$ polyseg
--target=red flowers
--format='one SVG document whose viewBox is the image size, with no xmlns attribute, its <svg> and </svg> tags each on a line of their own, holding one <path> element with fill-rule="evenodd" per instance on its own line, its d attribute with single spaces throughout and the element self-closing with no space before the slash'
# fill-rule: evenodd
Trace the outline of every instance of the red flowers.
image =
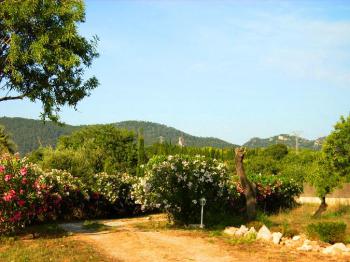
<svg viewBox="0 0 350 262">
<path fill-rule="evenodd" d="M 24 185 L 27 184 L 27 178 L 23 178 L 22 181 L 23 186 Z"/>
<path fill-rule="evenodd" d="M 7 183 L 10 179 L 11 181 L 12 176 L 8 174 L 6 175 L 5 175 L 4 179 Z"/>
<path fill-rule="evenodd" d="M 20 207 L 23 207 L 25 205 L 25 201 L 23 200 L 18 200 L 17 203 Z"/>
<path fill-rule="evenodd" d="M 16 193 L 12 188 L 10 191 L 4 194 L 3 199 L 4 201 L 9 202 L 16 197 Z"/>
<path fill-rule="evenodd" d="M 1 165 L 0 166 L 0 173 L 3 173 L 5 171 L 5 167 Z"/>
<path fill-rule="evenodd" d="M 22 167 L 20 170 L 21 175 L 23 176 L 27 175 L 27 168 L 26 167 Z"/>
</svg>

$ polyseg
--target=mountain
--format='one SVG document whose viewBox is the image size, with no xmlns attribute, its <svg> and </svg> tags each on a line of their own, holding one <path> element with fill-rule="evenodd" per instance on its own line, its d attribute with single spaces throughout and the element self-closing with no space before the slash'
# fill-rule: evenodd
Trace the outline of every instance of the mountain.
<svg viewBox="0 0 350 262">
<path fill-rule="evenodd" d="M 288 146 L 288 147 L 295 148 L 296 144 L 296 137 L 291 135 L 285 134 L 282 134 L 268 138 L 261 138 L 255 137 L 251 139 L 242 146 L 244 146 L 249 148 L 253 148 L 266 147 L 275 144 L 284 144 Z M 310 140 L 300 137 L 298 139 L 298 147 L 304 149 L 320 150 L 325 137 L 322 137 L 315 140 Z"/>
<path fill-rule="evenodd" d="M 67 135 L 84 126 L 65 125 L 61 126 L 49 121 L 44 123 L 40 120 L 33 120 L 33 119 L 1 117 L 0 120 L 0 125 L 5 126 L 6 130 L 11 134 L 13 139 L 18 146 L 18 150 L 21 154 L 25 154 L 33 150 L 37 149 L 40 145 L 45 146 L 55 146 L 58 138 L 63 135 Z M 171 127 L 156 123 L 141 121 L 125 121 L 123 122 L 113 123 L 115 126 L 137 132 L 141 128 L 143 131 L 146 145 L 150 145 L 156 142 L 159 142 L 161 138 L 165 141 L 170 142 L 174 144 L 178 142 L 180 136 L 184 137 L 185 145 L 190 146 L 195 146 L 199 147 L 208 146 L 220 148 L 231 147 L 237 146 L 220 139 L 212 137 L 201 137 L 193 136 Z"/>
<path fill-rule="evenodd" d="M 220 139 L 212 137 L 200 137 L 191 135 L 183 132 L 174 128 L 164 125 L 150 122 L 142 121 L 124 121 L 114 124 L 118 127 L 126 129 L 131 130 L 137 133 L 139 129 L 142 129 L 146 144 L 150 145 L 158 142 L 162 139 L 167 142 L 171 142 L 173 144 L 177 144 L 181 135 L 184 139 L 185 145 L 190 146 L 202 147 L 209 146 L 219 148 L 234 147 L 238 146 Z"/>
</svg>

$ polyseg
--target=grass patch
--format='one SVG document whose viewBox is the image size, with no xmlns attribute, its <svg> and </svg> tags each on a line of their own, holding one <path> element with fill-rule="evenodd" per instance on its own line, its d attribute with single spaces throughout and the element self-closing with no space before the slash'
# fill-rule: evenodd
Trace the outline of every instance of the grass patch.
<svg viewBox="0 0 350 262">
<path fill-rule="evenodd" d="M 0 246 L 0 261 L 32 262 L 63 261 L 110 261 L 91 246 L 89 244 L 67 238 L 59 238 L 55 239 L 46 239 L 24 240 L 14 240 Z"/>
<path fill-rule="evenodd" d="M 313 223 L 308 225 L 307 228 L 307 233 L 309 237 L 313 238 L 317 238 L 325 242 L 327 242 L 333 244 L 337 242 L 344 242 L 345 238 L 345 233 L 347 225 L 345 223 L 341 222 L 321 222 L 317 223 Z"/>
<path fill-rule="evenodd" d="M 82 226 L 83 229 L 90 231 L 98 232 L 105 231 L 110 231 L 113 227 L 105 225 L 96 221 L 85 220 Z"/>
<path fill-rule="evenodd" d="M 80 261 L 112 261 L 97 250 L 93 248 L 90 244 L 77 240 L 67 236 L 67 232 L 62 229 L 56 224 L 45 224 L 43 225 L 37 225 L 26 228 L 20 235 L 3 237 L 0 238 L 0 261 L 33 262 L 63 261 L 67 262 Z M 28 239 L 29 234 L 34 236 Z"/>
<path fill-rule="evenodd" d="M 350 239 L 350 207 L 341 205 L 337 206 L 329 206 L 325 213 L 321 217 L 317 218 L 313 218 L 312 216 L 319 206 L 316 204 L 304 204 L 296 208 L 280 212 L 279 214 L 275 214 L 268 217 L 268 218 L 273 224 L 270 229 L 273 231 L 278 231 L 284 233 L 284 235 L 290 236 L 303 233 L 307 235 L 307 227 L 310 223 L 331 222 L 344 222 L 347 226 L 344 237 L 346 243 L 346 239 Z"/>
</svg>

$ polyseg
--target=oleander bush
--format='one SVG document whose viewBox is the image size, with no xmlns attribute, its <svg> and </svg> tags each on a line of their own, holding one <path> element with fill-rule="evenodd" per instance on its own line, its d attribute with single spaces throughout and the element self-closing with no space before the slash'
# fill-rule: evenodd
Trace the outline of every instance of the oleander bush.
<svg viewBox="0 0 350 262">
<path fill-rule="evenodd" d="M 299 196 L 303 192 L 303 188 L 302 184 L 297 182 L 293 179 L 286 178 L 282 176 L 270 175 L 263 175 L 259 174 L 259 175 L 250 176 L 251 181 L 256 184 L 257 194 L 257 202 L 260 209 L 265 212 L 276 212 L 282 209 L 290 208 L 296 206 L 295 198 Z"/>
<path fill-rule="evenodd" d="M 317 223 L 313 223 L 308 225 L 307 228 L 307 233 L 310 238 L 319 239 L 322 241 L 327 242 L 333 244 L 339 242 L 344 242 L 346 234 L 345 233 L 347 225 L 343 222 L 321 222 Z"/>
<path fill-rule="evenodd" d="M 72 219 L 85 219 L 110 216 L 112 214 L 133 214 L 138 207 L 131 197 L 131 178 L 127 173 L 110 175 L 106 173 L 100 173 L 93 176 L 89 181 L 84 183 L 80 178 L 72 176 L 69 172 L 55 169 L 45 172 L 38 166 L 29 162 L 26 158 L 21 158 L 17 155 L 4 154 L 0 159 L 0 234 L 12 232 L 33 223 L 37 223 L 59 219 L 71 220 Z"/>
<path fill-rule="evenodd" d="M 133 192 L 136 203 L 141 204 L 144 210 L 156 208 L 166 212 L 171 220 L 177 223 L 182 224 L 199 223 L 200 213 L 200 199 L 204 197 L 206 199 L 205 212 L 206 221 L 210 223 L 210 218 L 229 208 L 228 207 L 230 197 L 229 193 L 230 189 L 230 177 L 224 164 L 216 160 L 209 159 L 199 156 L 176 155 L 174 156 L 156 156 L 152 158 L 146 166 L 144 172 L 144 176 L 139 178 L 137 182 L 133 186 Z"/>
<path fill-rule="evenodd" d="M 55 206 L 60 204 L 61 199 L 59 195 L 50 194 L 50 185 L 46 184 L 42 172 L 30 163 L 28 163 L 26 159 L 22 159 L 17 155 L 4 154 L 0 158 L 0 214 L 0 233 L 10 232 L 23 227 L 41 217 L 44 219 L 44 216 L 48 217 L 52 215 L 56 207 Z"/>
</svg>

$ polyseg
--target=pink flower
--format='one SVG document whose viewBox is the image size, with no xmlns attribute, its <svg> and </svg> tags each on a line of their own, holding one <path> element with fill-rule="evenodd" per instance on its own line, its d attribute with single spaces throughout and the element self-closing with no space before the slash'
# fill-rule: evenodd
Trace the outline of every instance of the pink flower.
<svg viewBox="0 0 350 262">
<path fill-rule="evenodd" d="M 5 167 L 1 165 L 0 168 L 0 173 L 3 173 L 5 171 Z"/>
<path fill-rule="evenodd" d="M 23 207 L 25 205 L 25 201 L 23 200 L 18 200 L 18 202 L 17 202 L 20 207 Z"/>
<path fill-rule="evenodd" d="M 17 211 L 13 214 L 15 215 L 10 219 L 10 222 L 15 222 L 20 220 L 22 216 L 21 211 Z"/>
<path fill-rule="evenodd" d="M 24 168 L 21 168 L 20 172 L 22 176 L 25 176 L 27 173 L 27 168 L 23 167 Z"/>
<path fill-rule="evenodd" d="M 27 184 L 27 178 L 23 178 L 22 181 L 23 186 L 24 185 Z"/>
<path fill-rule="evenodd" d="M 12 176 L 8 174 L 6 175 L 5 175 L 4 179 L 7 183 L 12 177 Z"/>
<path fill-rule="evenodd" d="M 22 195 L 26 192 L 22 189 L 20 189 L 19 193 Z"/>
<path fill-rule="evenodd" d="M 11 190 L 7 193 L 4 194 L 3 199 L 4 201 L 8 202 L 15 198 L 16 197 L 16 193 L 13 189 Z"/>
</svg>

